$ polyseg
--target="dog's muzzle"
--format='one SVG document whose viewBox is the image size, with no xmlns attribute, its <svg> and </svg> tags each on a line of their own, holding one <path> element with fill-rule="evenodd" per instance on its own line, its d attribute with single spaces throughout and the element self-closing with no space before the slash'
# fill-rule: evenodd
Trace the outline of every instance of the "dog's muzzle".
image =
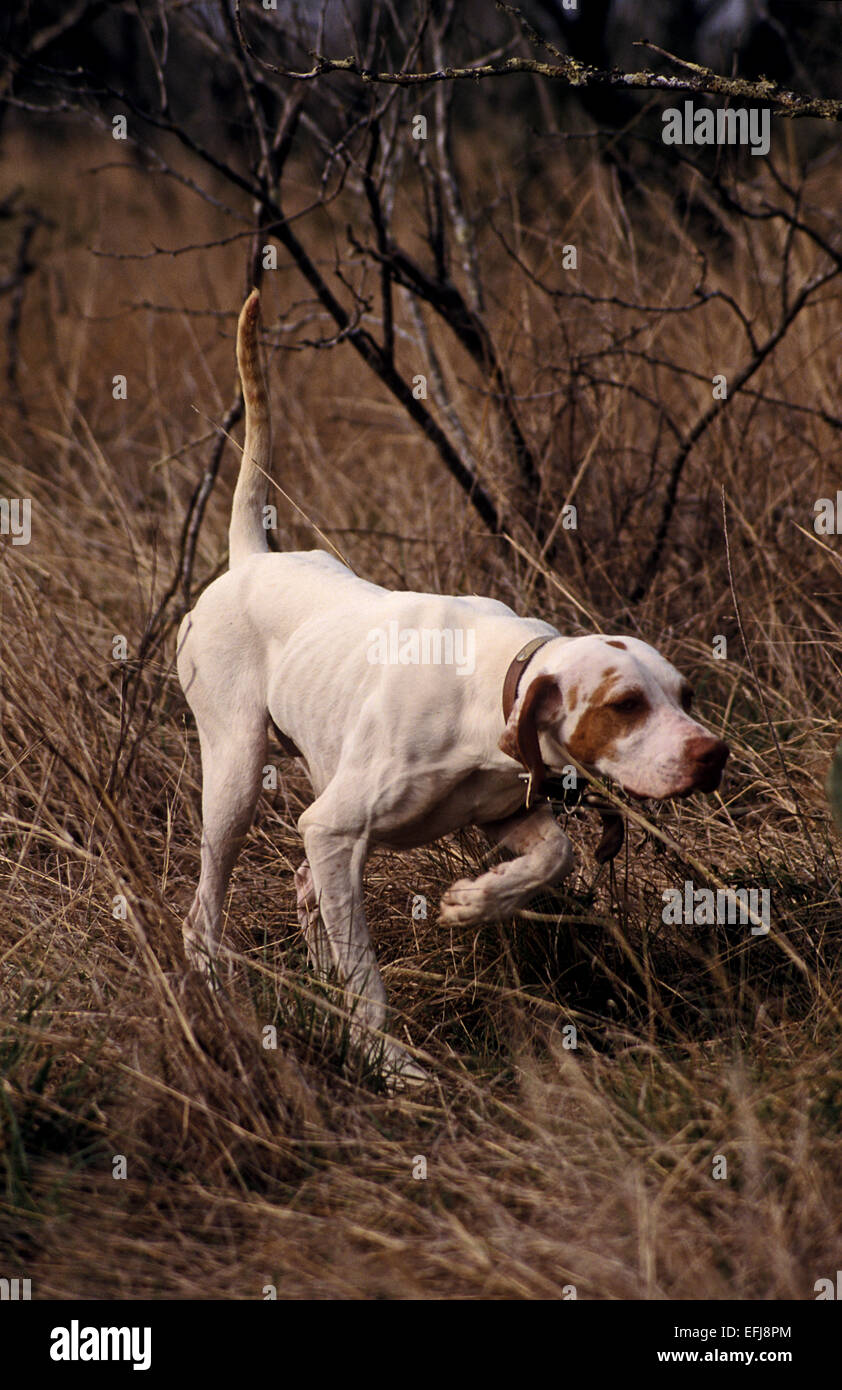
<svg viewBox="0 0 842 1390">
<path fill-rule="evenodd" d="M 687 759 L 692 768 L 691 778 L 686 788 L 679 794 L 685 796 L 697 791 L 707 794 L 717 789 L 720 783 L 725 764 L 730 754 L 729 746 L 723 741 L 715 738 L 701 736 L 687 748 Z"/>
</svg>

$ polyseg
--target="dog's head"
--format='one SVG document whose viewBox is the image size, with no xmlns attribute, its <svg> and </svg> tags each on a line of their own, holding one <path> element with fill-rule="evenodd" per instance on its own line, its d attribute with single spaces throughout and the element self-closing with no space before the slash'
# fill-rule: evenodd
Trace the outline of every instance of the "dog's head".
<svg viewBox="0 0 842 1390">
<path fill-rule="evenodd" d="M 634 797 L 663 799 L 714 790 L 719 784 L 729 748 L 691 716 L 692 689 L 675 668 L 651 646 L 635 638 L 593 635 L 566 640 L 553 640 L 538 652 L 523 673 L 518 694 L 500 742 L 501 750 L 527 765 L 537 783 L 542 780 L 547 768 L 560 769 L 573 758 L 590 771 L 612 779 Z"/>
</svg>

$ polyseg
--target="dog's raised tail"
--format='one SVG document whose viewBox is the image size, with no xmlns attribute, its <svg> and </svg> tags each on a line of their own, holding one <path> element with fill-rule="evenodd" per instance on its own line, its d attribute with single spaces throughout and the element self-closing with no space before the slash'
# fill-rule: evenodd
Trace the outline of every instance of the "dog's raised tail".
<svg viewBox="0 0 842 1390">
<path fill-rule="evenodd" d="M 229 568 L 233 568 L 255 553 L 268 551 L 267 532 L 263 524 L 263 509 L 266 503 L 271 459 L 271 427 L 268 394 L 260 357 L 259 337 L 260 321 L 260 300 L 258 290 L 254 289 L 247 298 L 240 313 L 237 332 L 237 359 L 245 406 L 245 438 L 239 475 L 234 494 L 229 531 Z"/>
</svg>

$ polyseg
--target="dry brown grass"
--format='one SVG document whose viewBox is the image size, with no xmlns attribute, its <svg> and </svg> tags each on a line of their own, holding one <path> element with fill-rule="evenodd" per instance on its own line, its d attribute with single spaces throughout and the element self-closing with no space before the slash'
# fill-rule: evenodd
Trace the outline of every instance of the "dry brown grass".
<svg viewBox="0 0 842 1390">
<path fill-rule="evenodd" d="M 275 355 L 276 477 L 365 577 L 394 586 L 485 592 L 572 629 L 618 621 L 664 649 L 696 682 L 702 714 L 733 748 L 724 794 L 656 812 L 682 853 L 635 832 L 613 875 L 596 872 L 589 824 L 576 827 L 580 866 L 567 893 L 504 925 L 443 935 L 434 906 L 443 887 L 483 850 L 471 837 L 370 864 L 367 903 L 399 1034 L 427 1055 L 436 1083 L 429 1091 L 393 1100 L 350 1054 L 327 993 L 310 978 L 296 926 L 291 871 L 301 857 L 295 822 L 308 797 L 302 775 L 287 762 L 281 789 L 266 794 L 233 881 L 226 932 L 240 963 L 216 999 L 183 970 L 179 930 L 199 866 L 199 750 L 172 667 L 173 640 L 141 671 L 132 657 L 172 569 L 184 510 L 232 391 L 232 321 L 124 311 L 135 300 L 236 310 L 243 269 L 236 247 L 176 260 L 116 263 L 91 257 L 86 245 L 176 244 L 219 235 L 210 213 L 125 174 L 86 180 L 91 147 L 71 144 L 60 159 L 31 174 L 27 196 L 49 208 L 58 226 L 40 237 L 40 270 L 28 286 L 22 346 L 28 417 L 3 416 L 0 493 L 33 498 L 33 543 L 0 551 L 2 630 L 2 1124 L 0 1233 L 4 1273 L 31 1276 L 36 1297 L 260 1298 L 268 1283 L 283 1297 L 558 1297 L 572 1284 L 581 1298 L 797 1298 L 840 1264 L 840 905 L 836 859 L 822 786 L 839 716 L 839 560 L 809 535 L 815 498 L 835 493 L 839 442 L 832 427 L 794 405 L 839 409 L 838 291 L 801 317 L 757 381 L 792 406 L 740 401 L 705 434 L 688 465 L 666 557 L 650 597 L 632 614 L 624 603 L 654 525 L 663 472 L 650 476 L 658 414 L 613 387 L 577 387 L 574 409 L 566 392 L 568 364 L 642 316 L 567 299 L 550 311 L 490 233 L 485 246 L 495 332 L 521 392 L 550 495 L 565 498 L 579 462 L 594 447 L 576 496 L 581 523 L 561 578 L 590 618 L 540 578 L 538 557 L 487 537 L 429 449 L 349 351 Z M 676 221 L 668 189 L 629 215 L 609 175 L 593 163 L 574 173 L 560 155 L 549 188 L 525 186 L 507 229 L 535 270 L 546 270 L 561 241 L 578 241 L 588 290 L 647 303 L 685 303 L 695 280 L 691 228 Z M 649 315 L 635 344 L 700 376 L 657 370 L 628 355 L 602 360 L 599 373 L 658 396 L 685 426 L 707 402 L 714 371 L 734 372 L 746 353 L 725 303 L 686 315 Z M 737 927 L 675 929 L 661 924 L 661 890 L 695 876 L 683 853 L 729 883 L 770 887 L 774 932 L 764 941 Z M 735 242 L 713 255 L 709 280 L 738 298 L 761 330 L 776 298 L 783 232 L 772 224 L 734 225 Z M 499 495 L 511 486 L 476 378 L 440 331 L 435 339 L 486 478 Z M 221 565 L 236 456 L 230 449 L 201 534 L 195 577 L 204 581 Z M 787 766 L 784 773 L 737 633 L 722 544 L 719 485 L 727 487 L 735 582 L 751 653 Z M 808 189 L 817 210 L 839 206 L 838 159 Z M 121 731 L 121 690 L 138 693 L 113 789 L 104 791 Z M 286 269 L 266 288 L 269 315 L 302 292 Z M 286 544 L 312 545 L 309 528 L 281 512 Z M 111 377 L 128 374 L 128 402 L 111 399 Z M 711 660 L 712 637 L 728 634 L 728 660 Z M 112 660 L 114 635 L 127 636 L 129 662 Z M 427 920 L 410 917 L 412 895 L 428 896 Z M 564 1049 L 562 1027 L 577 1025 L 579 1049 Z M 403 368 L 417 371 L 417 352 L 402 342 Z M 797 273 L 808 274 L 811 252 L 797 245 Z M 127 1180 L 111 1177 L 116 1154 L 127 1157 Z M 278 1027 L 277 1050 L 260 1045 L 268 1024 Z M 416 1155 L 427 1158 L 427 1181 L 412 1179 Z M 727 1156 L 727 1180 L 712 1179 L 717 1154 Z M 125 922 L 111 915 L 118 894 L 129 903 Z M 490 157 L 476 187 L 498 177 Z M 34 152 L 12 142 L 7 160 Z"/>
</svg>

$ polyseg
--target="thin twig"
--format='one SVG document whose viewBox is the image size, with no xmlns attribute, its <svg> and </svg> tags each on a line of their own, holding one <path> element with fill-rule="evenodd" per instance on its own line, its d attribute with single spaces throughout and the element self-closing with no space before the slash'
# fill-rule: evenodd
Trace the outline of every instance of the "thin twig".
<svg viewBox="0 0 842 1390">
<path fill-rule="evenodd" d="M 266 71 L 300 82 L 309 82 L 336 71 L 357 77 L 362 83 L 417 87 L 439 82 L 472 81 L 530 73 L 578 90 L 607 88 L 615 90 L 640 91 L 644 90 L 717 96 L 769 106 L 773 115 L 789 118 L 814 118 L 837 122 L 842 121 L 842 100 L 807 96 L 784 88 L 768 78 L 752 80 L 740 77 L 727 77 L 702 67 L 683 77 L 646 71 L 621 72 L 617 69 L 599 69 L 564 54 L 561 63 L 553 64 L 526 57 L 517 57 L 459 67 L 447 66 L 421 72 L 406 70 L 376 70 L 363 65 L 356 57 L 332 58 L 310 50 L 313 65 L 309 70 L 299 71 L 270 63 L 254 52 L 244 34 L 240 18 L 240 4 L 237 0 L 236 15 L 241 42 Z"/>
</svg>

